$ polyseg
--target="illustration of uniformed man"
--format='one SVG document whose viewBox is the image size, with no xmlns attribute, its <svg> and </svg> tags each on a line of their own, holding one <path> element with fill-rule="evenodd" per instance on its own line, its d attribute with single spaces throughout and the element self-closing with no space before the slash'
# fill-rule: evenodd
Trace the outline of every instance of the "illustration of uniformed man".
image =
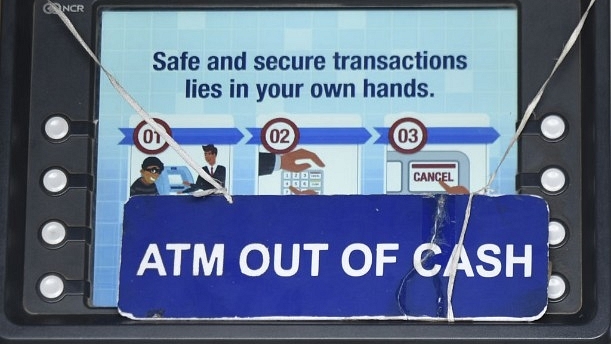
<svg viewBox="0 0 611 344">
<path fill-rule="evenodd" d="M 204 171 L 217 181 L 221 186 L 225 187 L 226 175 L 226 168 L 222 165 L 218 165 L 216 161 L 218 150 L 213 144 L 209 144 L 202 147 L 204 154 L 204 158 L 207 164 L 207 165 L 202 167 Z M 195 184 L 184 182 L 184 184 L 189 187 L 181 192 L 184 193 L 189 193 L 199 189 L 204 190 L 214 189 L 215 188 L 212 184 L 205 180 L 199 175 Z"/>
</svg>

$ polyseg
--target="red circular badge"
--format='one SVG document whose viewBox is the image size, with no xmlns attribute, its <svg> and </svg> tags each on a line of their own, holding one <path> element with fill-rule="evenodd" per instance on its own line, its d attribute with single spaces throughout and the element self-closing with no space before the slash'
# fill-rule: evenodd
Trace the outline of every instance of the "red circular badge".
<svg viewBox="0 0 611 344">
<path fill-rule="evenodd" d="M 143 153 L 152 155 L 161 153 L 167 149 L 169 145 L 161 136 L 158 132 L 155 131 L 151 125 L 144 121 L 141 121 L 136 127 L 133 132 L 133 142 L 137 149 Z M 153 118 L 153 120 L 163 128 L 168 135 L 172 136 L 171 128 L 166 122 L 158 118 Z"/>
<path fill-rule="evenodd" d="M 271 153 L 280 154 L 287 153 L 293 150 L 297 145 L 299 141 L 300 135 L 299 129 L 294 122 L 285 118 L 275 118 L 275 119 L 268 121 L 261 130 L 261 137 L 260 137 L 262 145 Z"/>
<path fill-rule="evenodd" d="M 406 154 L 412 154 L 421 150 L 426 144 L 428 136 L 427 130 L 422 122 L 414 118 L 407 117 L 400 119 L 393 123 L 389 131 L 388 136 L 389 142 L 394 149 L 398 152 Z"/>
</svg>

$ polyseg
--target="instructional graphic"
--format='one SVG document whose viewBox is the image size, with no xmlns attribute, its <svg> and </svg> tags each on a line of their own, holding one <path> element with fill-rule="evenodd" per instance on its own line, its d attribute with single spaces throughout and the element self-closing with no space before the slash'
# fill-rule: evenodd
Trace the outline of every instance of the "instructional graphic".
<svg viewBox="0 0 611 344">
<path fill-rule="evenodd" d="M 481 9 L 429 10 L 408 8 L 389 10 L 285 10 L 101 11 L 100 60 L 122 82 L 125 87 L 201 168 L 234 195 L 365 195 L 445 193 L 448 188 L 477 191 L 485 185 L 514 132 L 517 109 L 517 13 L 515 9 Z M 211 187 L 139 117 L 104 78 L 100 78 L 99 93 L 93 304 L 97 306 L 116 306 L 120 246 L 124 203 L 131 197 L 175 196 L 183 197 Z M 516 153 L 512 152 L 501 168 L 490 190 L 496 193 L 515 193 Z"/>
</svg>

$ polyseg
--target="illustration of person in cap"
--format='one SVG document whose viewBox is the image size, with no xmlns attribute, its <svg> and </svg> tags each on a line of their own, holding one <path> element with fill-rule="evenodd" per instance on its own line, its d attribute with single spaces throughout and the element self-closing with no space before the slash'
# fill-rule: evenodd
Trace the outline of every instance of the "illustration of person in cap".
<svg viewBox="0 0 611 344">
<path fill-rule="evenodd" d="M 204 154 L 204 158 L 207 164 L 207 165 L 202 167 L 204 171 L 214 178 L 221 186 L 225 187 L 226 174 L 226 170 L 225 166 L 218 165 L 216 161 L 218 150 L 213 144 L 209 144 L 202 147 Z M 189 187 L 181 192 L 183 193 L 190 193 L 194 191 L 199 189 L 204 190 L 213 189 L 215 188 L 212 184 L 205 180 L 199 175 L 194 185 L 188 182 L 183 182 L 184 186 L 185 185 Z"/>
<path fill-rule="evenodd" d="M 164 164 L 156 157 L 146 157 L 142 163 L 140 173 L 141 177 L 134 181 L 130 188 L 130 196 L 141 195 L 159 195 L 159 193 L 155 183 L 164 169 Z"/>
</svg>

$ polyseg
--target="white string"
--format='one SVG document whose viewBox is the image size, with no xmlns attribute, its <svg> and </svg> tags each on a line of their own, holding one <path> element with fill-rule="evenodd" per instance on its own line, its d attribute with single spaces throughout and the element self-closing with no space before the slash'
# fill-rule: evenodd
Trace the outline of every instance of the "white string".
<svg viewBox="0 0 611 344">
<path fill-rule="evenodd" d="M 472 203 L 475 194 L 487 193 L 499 170 L 514 144 L 515 144 L 522 133 L 527 123 L 541 99 L 544 92 L 549 82 L 576 42 L 582 30 L 589 13 L 596 0 L 591 0 L 577 25 L 570 36 L 554 66 L 550 74 L 527 107 L 517 129 L 501 159 L 486 185 L 480 190 L 470 193 L 467 205 L 457 248 L 453 250 L 450 259 L 450 270 L 447 291 L 447 319 L 449 323 L 455 321 L 452 303 L 452 298 L 455 281 L 459 258 L 462 252 L 465 234 L 467 229 L 471 211 Z"/>
<path fill-rule="evenodd" d="M 229 203 L 232 203 L 232 197 L 225 188 L 216 181 L 213 177 L 206 173 L 170 135 L 166 132 L 164 128 L 155 121 L 122 86 L 117 80 L 101 63 L 97 57 L 82 38 L 67 16 L 50 1 L 48 1 L 49 8 L 53 13 L 57 14 L 62 21 L 83 48 L 105 74 L 112 85 L 117 91 L 141 117 L 146 123 L 150 125 L 155 132 L 159 134 L 172 149 L 193 169 L 197 172 L 197 174 L 216 188 L 213 192 L 194 192 L 193 195 L 197 197 L 205 196 L 211 193 L 216 193 L 223 194 Z"/>
<path fill-rule="evenodd" d="M 597 0 L 592 0 L 588 6 L 564 47 L 550 74 L 527 107 L 516 131 L 504 153 L 486 185 L 480 190 L 470 193 L 463 223 L 457 247 L 452 253 L 450 260 L 451 264 L 447 292 L 447 320 L 451 322 L 455 321 L 452 304 L 452 299 L 458 263 L 463 247 L 464 239 L 470 216 L 473 199 L 476 193 L 486 193 L 489 189 L 505 159 L 523 131 L 534 110 L 540 101 L 549 82 L 576 42 L 592 7 Z M 166 133 L 164 128 L 157 124 L 143 108 L 129 94 L 116 79 L 100 62 L 78 33 L 70 21 L 52 2 L 48 1 L 49 7 L 58 16 L 90 56 L 105 74 L 113 86 L 130 105 L 179 155 L 190 166 L 203 178 L 214 186 L 217 192 L 223 194 L 231 204 L 233 200 L 226 190 L 210 176 L 204 172 L 202 168 L 175 142 L 171 136 Z"/>
<path fill-rule="evenodd" d="M 495 178 L 501 166 L 508 155 L 510 150 L 517 141 L 524 129 L 534 110 L 540 101 L 543 94 L 549 82 L 572 48 L 576 42 L 591 9 L 596 1 L 597 0 L 591 0 L 591 1 L 574 30 L 573 31 L 564 47 L 550 74 L 541 87 L 526 109 L 522 119 L 517 129 L 499 163 L 490 178 L 484 189 L 487 191 Z"/>
</svg>

